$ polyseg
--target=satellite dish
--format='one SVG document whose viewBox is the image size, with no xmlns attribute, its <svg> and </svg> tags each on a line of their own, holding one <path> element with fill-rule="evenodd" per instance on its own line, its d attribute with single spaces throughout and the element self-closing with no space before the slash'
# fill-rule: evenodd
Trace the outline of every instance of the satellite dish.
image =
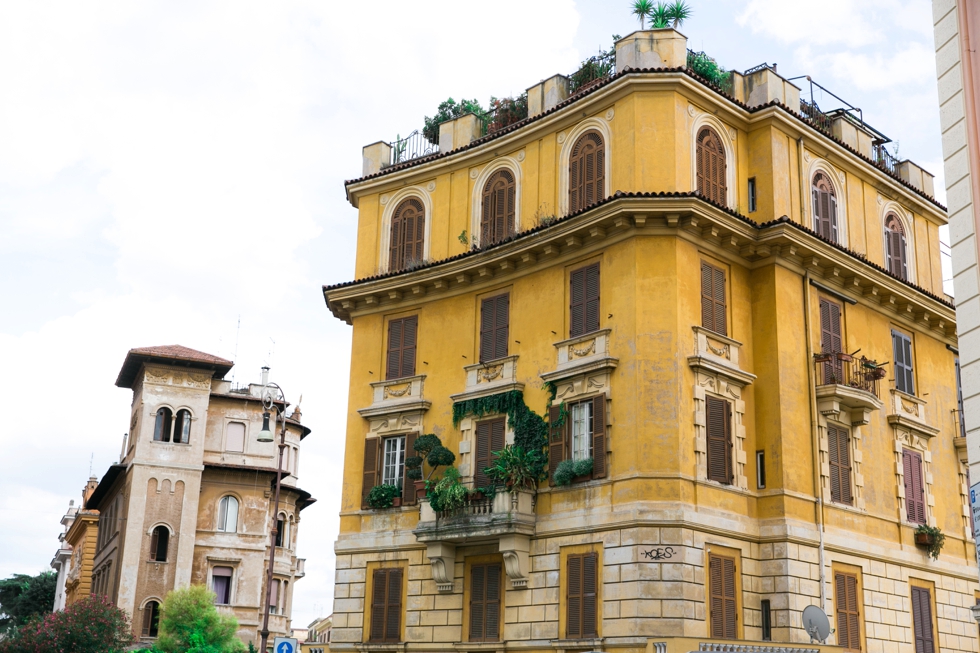
<svg viewBox="0 0 980 653">
<path fill-rule="evenodd" d="M 828 618 L 824 611 L 820 607 L 813 605 L 809 605 L 803 610 L 802 617 L 803 627 L 811 638 L 811 641 L 815 640 L 823 643 L 831 632 L 830 625 Z"/>
</svg>

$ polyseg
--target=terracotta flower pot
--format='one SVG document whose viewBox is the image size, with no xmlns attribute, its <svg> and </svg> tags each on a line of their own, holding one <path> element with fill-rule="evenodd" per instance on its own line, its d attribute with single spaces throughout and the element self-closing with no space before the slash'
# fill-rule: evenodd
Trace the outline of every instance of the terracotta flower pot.
<svg viewBox="0 0 980 653">
<path fill-rule="evenodd" d="M 417 497 L 418 496 L 426 496 L 425 487 L 426 483 L 424 479 L 419 480 L 415 480 L 413 481 Z"/>
<path fill-rule="evenodd" d="M 935 536 L 929 533 L 915 533 L 915 541 L 916 545 L 927 546 L 932 546 L 935 542 Z"/>
<path fill-rule="evenodd" d="M 402 498 L 400 497 L 394 497 L 392 501 L 393 501 L 392 506 L 395 507 L 400 507 L 402 503 Z"/>
</svg>

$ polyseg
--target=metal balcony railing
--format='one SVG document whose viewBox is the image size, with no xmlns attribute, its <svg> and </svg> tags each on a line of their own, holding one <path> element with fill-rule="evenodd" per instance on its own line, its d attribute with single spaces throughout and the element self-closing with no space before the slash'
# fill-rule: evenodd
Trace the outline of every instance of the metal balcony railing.
<svg viewBox="0 0 980 653">
<path fill-rule="evenodd" d="M 880 381 L 885 375 L 884 364 L 869 359 L 863 356 L 858 358 L 851 354 L 840 352 L 815 354 L 814 359 L 816 370 L 816 386 L 835 385 L 841 385 L 865 391 L 880 399 L 880 393 L 879 389 Z"/>
<path fill-rule="evenodd" d="M 875 143 L 873 146 L 873 159 L 876 165 L 892 175 L 899 175 L 898 167 L 899 160 L 886 149 L 884 143 Z"/>
<path fill-rule="evenodd" d="M 430 143 L 419 130 L 416 130 L 404 138 L 398 138 L 389 144 L 391 148 L 391 153 L 389 165 L 394 165 L 418 158 L 438 153 L 439 147 Z"/>
</svg>

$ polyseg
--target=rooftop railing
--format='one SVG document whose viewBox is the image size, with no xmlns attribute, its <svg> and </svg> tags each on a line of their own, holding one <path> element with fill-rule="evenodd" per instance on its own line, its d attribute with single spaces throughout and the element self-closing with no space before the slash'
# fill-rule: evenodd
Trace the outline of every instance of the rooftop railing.
<svg viewBox="0 0 980 653">
<path fill-rule="evenodd" d="M 850 387 L 868 392 L 880 399 L 879 385 L 880 381 L 885 375 L 884 364 L 875 361 L 862 356 L 858 358 L 851 354 L 840 352 L 814 354 L 814 361 L 816 369 L 816 386 L 833 385 L 840 385 Z"/>
<path fill-rule="evenodd" d="M 389 144 L 391 148 L 391 153 L 389 165 L 394 165 L 418 158 L 438 153 L 439 149 L 438 145 L 433 144 L 418 130 L 416 130 L 404 138 L 398 138 Z"/>
<path fill-rule="evenodd" d="M 885 147 L 885 143 L 873 143 L 873 160 L 877 166 L 894 175 L 899 175 L 898 169 L 899 159 L 891 154 Z"/>
</svg>

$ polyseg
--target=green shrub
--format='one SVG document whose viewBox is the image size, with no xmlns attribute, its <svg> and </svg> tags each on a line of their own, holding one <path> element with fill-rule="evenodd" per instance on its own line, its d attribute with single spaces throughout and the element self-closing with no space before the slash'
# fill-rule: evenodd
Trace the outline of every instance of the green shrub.
<svg viewBox="0 0 980 653">
<path fill-rule="evenodd" d="M 571 460 L 563 460 L 558 465 L 552 475 L 552 480 L 555 486 L 561 487 L 569 485 L 575 477 L 575 463 Z"/>
<path fill-rule="evenodd" d="M 500 451 L 494 453 L 495 458 L 492 465 L 484 470 L 490 479 L 504 485 L 509 489 L 534 489 L 537 478 L 536 474 L 537 456 L 529 452 L 525 452 L 522 448 L 515 445 L 511 445 Z"/>
<path fill-rule="evenodd" d="M 732 88 L 732 73 L 726 71 L 718 65 L 715 60 L 703 52 L 694 53 L 688 52 L 687 66 L 691 71 L 727 92 L 731 92 Z"/>
<path fill-rule="evenodd" d="M 581 476 L 586 476 L 592 473 L 594 464 L 593 458 L 589 457 L 590 458 L 581 459 L 574 462 L 574 472 L 576 477 Z"/>
<path fill-rule="evenodd" d="M 155 649 L 163 653 L 243 653 L 247 648 L 237 637 L 238 622 L 233 616 L 219 613 L 214 604 L 215 594 L 202 585 L 193 585 L 186 588 L 172 591 L 167 594 L 161 607 L 159 634 Z"/>
<path fill-rule="evenodd" d="M 423 136 L 434 145 L 439 145 L 439 127 L 442 123 L 459 117 L 468 113 L 473 113 L 482 118 L 486 113 L 477 100 L 463 100 L 457 103 L 450 97 L 439 105 L 435 117 L 426 116 L 424 120 Z"/>
<path fill-rule="evenodd" d="M 392 507 L 395 498 L 401 496 L 402 489 L 397 486 L 390 484 L 382 484 L 374 487 L 370 490 L 367 499 L 368 504 L 375 509 L 384 509 Z"/>
<path fill-rule="evenodd" d="M 16 574 L 6 579 L 0 580 L 0 632 L 9 632 L 25 624 L 36 615 L 43 615 L 51 611 L 56 591 L 56 574 L 50 570 L 34 576 Z"/>
<path fill-rule="evenodd" d="M 439 512 L 457 509 L 465 505 L 468 494 L 466 487 L 462 483 L 461 473 L 454 467 L 450 466 L 445 471 L 442 477 L 429 493 L 430 506 L 435 511 Z"/>
</svg>

